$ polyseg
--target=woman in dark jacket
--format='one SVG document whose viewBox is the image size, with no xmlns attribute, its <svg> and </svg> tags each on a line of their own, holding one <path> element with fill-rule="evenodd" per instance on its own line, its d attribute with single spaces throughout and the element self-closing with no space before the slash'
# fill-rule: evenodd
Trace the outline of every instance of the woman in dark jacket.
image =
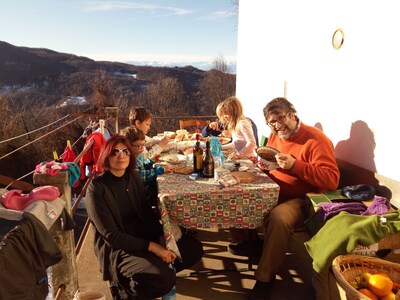
<svg viewBox="0 0 400 300">
<path fill-rule="evenodd" d="M 203 252 L 201 243 L 192 237 L 184 236 L 178 241 L 182 261 L 176 259 L 176 254 L 162 246 L 159 242 L 163 232 L 161 224 L 147 204 L 144 189 L 141 181 L 135 170 L 135 157 L 129 143 L 125 138 L 119 135 L 115 135 L 108 140 L 101 150 L 98 162 L 98 170 L 102 174 L 94 179 L 88 189 L 85 200 L 88 216 L 95 228 L 95 253 L 99 261 L 104 280 L 110 281 L 111 290 L 114 299 L 154 299 L 168 293 L 175 284 L 176 274 L 169 264 L 173 264 L 177 272 L 193 265 L 202 257 Z"/>
</svg>

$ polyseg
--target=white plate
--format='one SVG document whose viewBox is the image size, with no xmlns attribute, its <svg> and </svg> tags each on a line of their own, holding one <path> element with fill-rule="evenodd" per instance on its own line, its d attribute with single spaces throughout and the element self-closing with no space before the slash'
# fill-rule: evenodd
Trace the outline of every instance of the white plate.
<svg viewBox="0 0 400 300">
<path fill-rule="evenodd" d="M 159 158 L 162 161 L 164 161 L 171 164 L 178 164 L 183 162 L 186 161 L 187 157 L 186 159 L 185 155 L 179 154 L 166 154 L 168 155 L 164 155 Z"/>
</svg>

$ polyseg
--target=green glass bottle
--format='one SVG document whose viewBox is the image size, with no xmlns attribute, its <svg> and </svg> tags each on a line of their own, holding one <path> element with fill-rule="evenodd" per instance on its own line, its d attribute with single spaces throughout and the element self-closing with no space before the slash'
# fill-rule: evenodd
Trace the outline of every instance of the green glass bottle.
<svg viewBox="0 0 400 300">
<path fill-rule="evenodd" d="M 197 134 L 196 137 L 196 143 L 193 149 L 193 161 L 194 173 L 199 173 L 197 174 L 202 175 L 203 167 L 203 150 L 200 144 L 200 134 Z"/>
<path fill-rule="evenodd" d="M 206 149 L 203 161 L 203 177 L 208 178 L 213 178 L 214 176 L 214 161 L 213 157 L 211 153 L 210 146 L 210 142 L 208 139 L 206 142 Z"/>
</svg>

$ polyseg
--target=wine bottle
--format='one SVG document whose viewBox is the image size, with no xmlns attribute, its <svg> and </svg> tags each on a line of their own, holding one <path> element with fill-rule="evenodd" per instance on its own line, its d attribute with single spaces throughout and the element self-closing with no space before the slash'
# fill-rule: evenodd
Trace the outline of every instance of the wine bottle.
<svg viewBox="0 0 400 300">
<path fill-rule="evenodd" d="M 214 177 L 214 161 L 213 157 L 211 153 L 210 146 L 210 142 L 208 139 L 206 142 L 206 150 L 205 155 L 203 161 L 203 177 L 207 178 L 211 178 Z"/>
<path fill-rule="evenodd" d="M 194 173 L 198 173 L 200 175 L 202 174 L 203 168 L 202 163 L 203 165 L 203 150 L 201 146 L 200 145 L 200 134 L 196 134 L 196 143 L 193 149 L 193 159 Z"/>
</svg>

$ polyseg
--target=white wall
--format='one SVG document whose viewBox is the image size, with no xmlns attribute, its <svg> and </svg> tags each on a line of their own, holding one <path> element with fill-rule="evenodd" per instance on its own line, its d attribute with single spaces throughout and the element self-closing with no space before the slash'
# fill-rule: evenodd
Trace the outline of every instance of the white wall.
<svg viewBox="0 0 400 300">
<path fill-rule="evenodd" d="M 336 150 L 337 157 L 375 172 L 394 181 L 400 181 L 399 142 L 400 115 L 395 107 L 399 105 L 400 91 L 400 20 L 398 16 L 397 1 L 347 1 L 343 0 L 327 1 L 310 0 L 306 1 L 290 0 L 268 1 L 264 0 L 240 1 L 239 13 L 237 79 L 237 96 L 244 103 L 245 114 L 253 118 L 259 128 L 259 134 L 269 135 L 269 130 L 265 123 L 262 111 L 267 102 L 278 96 L 284 96 L 284 83 L 287 82 L 286 96 L 296 107 L 301 120 L 310 125 L 320 123 L 324 131 L 336 146 L 339 142 L 343 141 Z M 343 28 L 345 36 L 344 43 L 341 49 L 337 50 L 332 47 L 332 35 L 337 28 Z M 350 131 L 354 122 L 353 134 L 350 140 Z"/>
</svg>

